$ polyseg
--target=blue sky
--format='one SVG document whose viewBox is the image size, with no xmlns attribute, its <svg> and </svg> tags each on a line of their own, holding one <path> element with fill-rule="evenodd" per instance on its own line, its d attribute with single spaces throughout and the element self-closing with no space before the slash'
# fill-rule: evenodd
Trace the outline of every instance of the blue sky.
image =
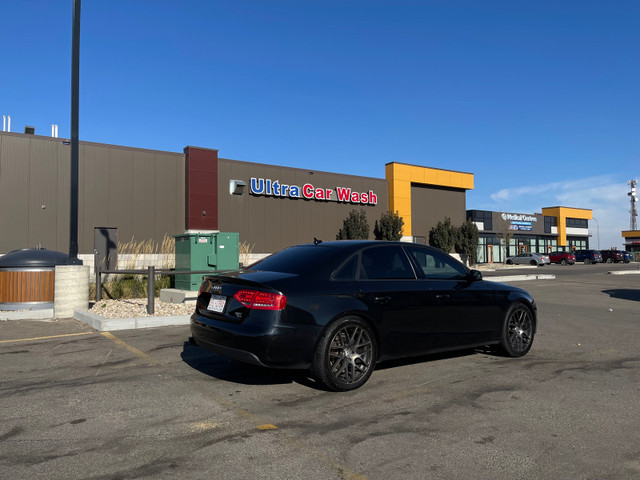
<svg viewBox="0 0 640 480">
<path fill-rule="evenodd" d="M 475 189 L 467 194 L 467 208 L 539 214 L 542 207 L 559 205 L 593 209 L 597 222 L 590 222 L 593 247 L 623 246 L 619 231 L 629 229 L 627 180 L 640 177 L 640 3 L 635 0 L 609 2 L 585 0 L 543 1 L 276 0 L 84 1 L 82 7 L 80 93 L 80 140 L 179 152 L 187 145 L 216 148 L 223 158 L 383 178 L 385 163 L 392 161 L 475 173 Z M 12 131 L 23 131 L 25 125 L 36 126 L 36 134 L 50 135 L 52 122 L 59 125 L 59 137 L 69 137 L 72 0 L 0 0 L 0 29 L 3 41 L 0 82 L 0 114 L 12 116 Z"/>
</svg>

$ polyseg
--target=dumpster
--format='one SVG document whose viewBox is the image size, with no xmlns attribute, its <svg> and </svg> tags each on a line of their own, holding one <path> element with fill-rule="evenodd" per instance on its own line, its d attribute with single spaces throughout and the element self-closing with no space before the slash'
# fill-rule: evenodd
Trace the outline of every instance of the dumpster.
<svg viewBox="0 0 640 480">
<path fill-rule="evenodd" d="M 42 249 L 22 249 L 9 252 L 0 258 L 0 310 L 28 310 L 51 309 L 54 304 L 55 266 L 68 264 L 68 255 L 64 253 Z"/>
<path fill-rule="evenodd" d="M 210 271 L 233 270 L 239 269 L 239 233 L 216 232 L 214 233 L 191 233 L 175 235 L 175 269 L 179 271 L 187 270 L 195 271 L 212 270 Z M 185 290 L 198 290 L 201 284 L 203 273 L 198 274 L 175 275 L 175 288 Z"/>
</svg>

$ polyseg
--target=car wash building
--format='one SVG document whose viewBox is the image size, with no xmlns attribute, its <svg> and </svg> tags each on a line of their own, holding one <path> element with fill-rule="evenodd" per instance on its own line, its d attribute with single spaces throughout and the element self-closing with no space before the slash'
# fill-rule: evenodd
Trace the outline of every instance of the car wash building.
<svg viewBox="0 0 640 480">
<path fill-rule="evenodd" d="M 588 220 L 592 219 L 592 210 L 557 206 L 542 209 L 542 214 L 527 214 L 508 212 L 500 212 L 477 210 L 467 210 L 467 217 L 475 223 L 479 231 L 479 241 L 477 257 L 478 263 L 502 263 L 508 257 L 526 252 L 539 253 L 547 253 L 558 250 L 565 251 L 570 251 L 589 248 Z"/>
<path fill-rule="evenodd" d="M 349 175 L 221 158 L 216 149 L 189 146 L 179 153 L 86 142 L 79 142 L 78 254 L 93 254 L 98 239 L 107 234 L 106 243 L 154 240 L 160 242 L 166 237 L 191 232 L 238 232 L 240 243 L 246 243 L 254 254 L 270 253 L 293 244 L 311 242 L 315 238 L 332 241 L 353 209 L 364 210 L 372 232 L 376 220 L 388 211 L 397 212 L 404 220 L 403 240 L 426 243 L 430 229 L 448 216 L 455 226 L 466 220 L 466 191 L 474 188 L 474 174 L 392 162 L 385 164 L 385 178 Z M 0 132 L 0 254 L 16 249 L 37 247 L 66 252 L 69 246 L 70 176 L 70 144 L 66 139 L 36 135 L 26 129 L 24 133 Z"/>
</svg>

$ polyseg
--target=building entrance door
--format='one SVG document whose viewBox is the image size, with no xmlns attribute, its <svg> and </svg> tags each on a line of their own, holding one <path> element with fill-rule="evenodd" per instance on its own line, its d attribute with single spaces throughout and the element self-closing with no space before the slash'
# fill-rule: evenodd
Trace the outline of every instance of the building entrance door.
<svg viewBox="0 0 640 480">
<path fill-rule="evenodd" d="M 487 245 L 487 253 L 486 258 L 488 259 L 488 263 L 494 263 L 493 250 L 494 245 Z"/>
</svg>

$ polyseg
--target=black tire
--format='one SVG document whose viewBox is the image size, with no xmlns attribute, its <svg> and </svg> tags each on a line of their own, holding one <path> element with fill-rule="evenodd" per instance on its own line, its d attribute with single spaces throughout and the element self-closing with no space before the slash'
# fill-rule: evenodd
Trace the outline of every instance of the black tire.
<svg viewBox="0 0 640 480">
<path fill-rule="evenodd" d="M 505 316 L 499 349 L 504 354 L 511 357 L 520 357 L 525 355 L 530 349 L 532 345 L 535 333 L 535 325 L 531 311 L 528 307 L 521 303 L 515 303 L 510 307 Z"/>
<path fill-rule="evenodd" d="M 508 260 L 507 259 L 506 264 L 511 265 L 513 264 L 513 261 L 512 260 Z"/>
<path fill-rule="evenodd" d="M 348 316 L 337 320 L 328 326 L 321 337 L 316 350 L 311 368 L 312 375 L 327 388 L 334 391 L 347 391 L 356 389 L 363 385 L 370 377 L 375 366 L 378 350 L 376 339 L 370 326 L 359 317 Z"/>
<path fill-rule="evenodd" d="M 614 261 L 610 258 L 607 258 L 606 263 L 611 263 Z"/>
<path fill-rule="evenodd" d="M 530 263 L 530 265 L 534 266 L 538 265 L 537 261 L 535 260 L 531 260 Z"/>
<path fill-rule="evenodd" d="M 567 265 L 567 263 L 568 263 L 566 259 L 562 259 L 560 263 L 562 264 L 560 265 Z"/>
<path fill-rule="evenodd" d="M 584 260 L 584 264 L 587 265 L 591 263 L 591 260 L 589 258 L 585 258 Z"/>
</svg>

